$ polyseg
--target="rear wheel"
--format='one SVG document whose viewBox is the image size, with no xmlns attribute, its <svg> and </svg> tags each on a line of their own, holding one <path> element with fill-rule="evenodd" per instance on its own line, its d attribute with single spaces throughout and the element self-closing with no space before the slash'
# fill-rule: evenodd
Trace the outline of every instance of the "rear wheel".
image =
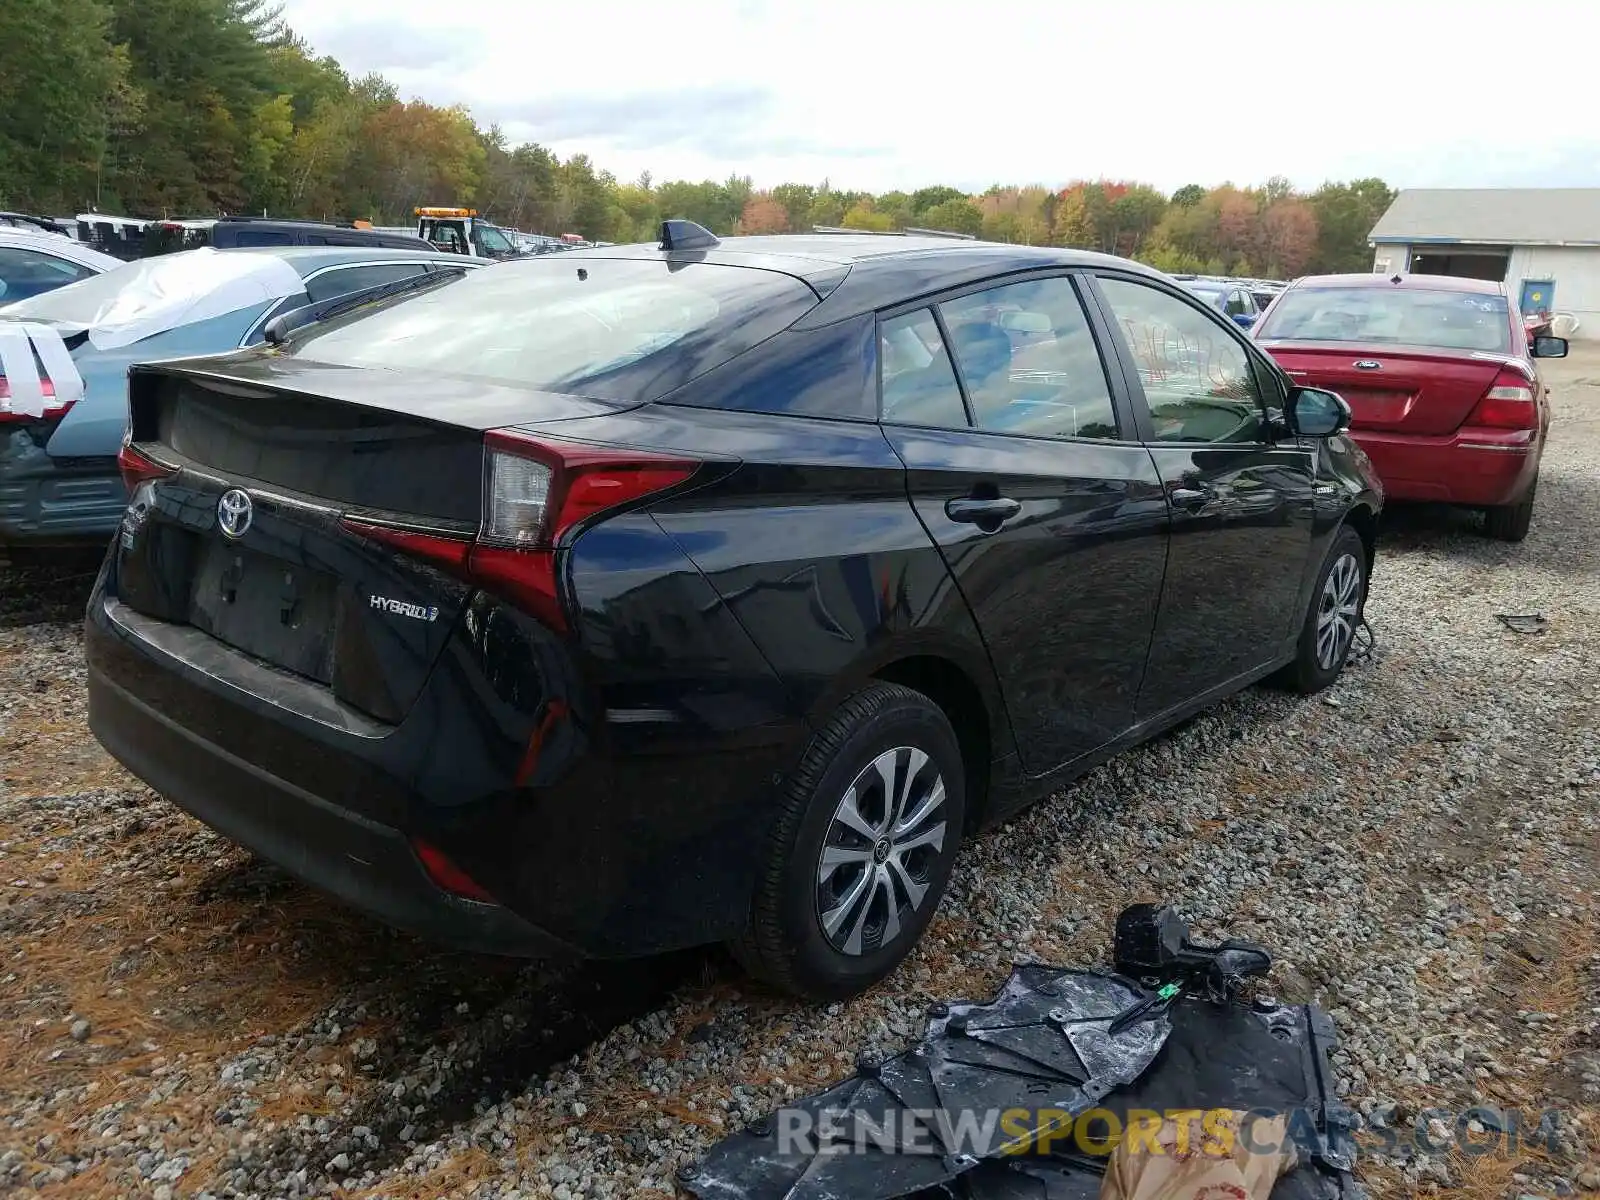
<svg viewBox="0 0 1600 1200">
<path fill-rule="evenodd" d="M 1335 537 L 1319 575 L 1300 636 L 1295 660 L 1275 677 L 1276 682 L 1305 695 L 1325 689 L 1338 677 L 1346 662 L 1362 616 L 1367 588 L 1367 557 L 1364 543 L 1354 530 L 1344 526 Z"/>
<path fill-rule="evenodd" d="M 964 777 L 957 739 L 943 711 L 924 695 L 899 685 L 879 682 L 851 695 L 813 738 L 787 784 L 769 842 L 746 932 L 729 947 L 751 974 L 781 989 L 816 1000 L 838 999 L 860 992 L 891 972 L 920 937 L 945 890 L 964 824 Z"/>
<path fill-rule="evenodd" d="M 1519 542 L 1525 539 L 1529 531 L 1534 508 L 1537 479 L 1536 475 L 1522 500 L 1516 504 L 1486 509 L 1485 533 L 1495 539 L 1511 542 Z"/>
</svg>

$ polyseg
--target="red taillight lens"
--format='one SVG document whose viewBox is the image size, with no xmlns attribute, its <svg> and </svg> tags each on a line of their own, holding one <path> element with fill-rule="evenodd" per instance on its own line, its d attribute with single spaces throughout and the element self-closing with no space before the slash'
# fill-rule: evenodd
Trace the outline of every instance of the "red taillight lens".
<svg viewBox="0 0 1600 1200">
<path fill-rule="evenodd" d="M 1505 369 L 1497 378 L 1475 407 L 1464 424 L 1470 426 L 1501 429 L 1524 430 L 1536 429 L 1540 423 L 1534 386 L 1522 373 Z"/>
<path fill-rule="evenodd" d="M 59 403 L 52 401 L 55 395 L 54 386 L 49 378 L 40 378 L 41 391 L 46 398 L 43 417 L 38 417 L 22 412 L 13 411 L 11 407 L 11 389 L 5 377 L 0 375 L 0 423 L 23 423 L 41 420 L 57 420 L 73 408 L 73 402 Z"/>
<path fill-rule="evenodd" d="M 514 602 L 548 627 L 562 632 L 567 628 L 556 578 L 556 548 L 566 531 L 600 513 L 685 482 L 701 465 L 695 460 L 643 451 L 537 437 L 496 429 L 486 434 L 484 490 L 480 527 L 475 537 L 413 531 L 358 518 L 345 518 L 346 528 L 425 560 Z"/>
<path fill-rule="evenodd" d="M 124 443 L 118 452 L 118 465 L 127 490 L 131 496 L 140 483 L 150 480 L 164 478 L 176 473 L 177 468 L 155 461 L 129 443 Z"/>
<path fill-rule="evenodd" d="M 493 896 L 455 863 L 441 850 L 421 838 L 412 838 L 411 843 L 413 850 L 428 876 L 436 886 L 457 896 L 480 903 L 497 904 Z"/>
<path fill-rule="evenodd" d="M 601 512 L 682 483 L 698 468 L 699 462 L 651 452 L 539 438 L 503 429 L 486 434 L 487 468 L 485 507 L 481 542 L 509 546 L 554 546 L 568 529 Z"/>
</svg>

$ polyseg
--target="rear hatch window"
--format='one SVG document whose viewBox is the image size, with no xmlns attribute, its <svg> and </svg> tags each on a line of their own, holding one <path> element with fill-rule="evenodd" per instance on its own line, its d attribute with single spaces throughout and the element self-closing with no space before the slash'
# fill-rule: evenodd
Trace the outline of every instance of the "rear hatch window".
<svg viewBox="0 0 1600 1200">
<path fill-rule="evenodd" d="M 289 347 L 293 355 L 317 363 L 473 379 L 629 403 L 652 400 L 740 354 L 793 323 L 818 301 L 809 286 L 792 277 L 770 271 L 705 263 L 567 257 L 549 260 L 507 263 L 471 273 L 455 283 L 398 302 L 374 312 L 356 313 L 310 328 Z"/>
<path fill-rule="evenodd" d="M 1257 338 L 1263 342 L 1275 340 L 1325 342 L 1383 343 L 1456 350 L 1511 353 L 1509 311 L 1505 296 L 1403 287 L 1347 287 L 1343 288 L 1298 288 L 1283 294 L 1264 326 L 1258 327 Z"/>
</svg>

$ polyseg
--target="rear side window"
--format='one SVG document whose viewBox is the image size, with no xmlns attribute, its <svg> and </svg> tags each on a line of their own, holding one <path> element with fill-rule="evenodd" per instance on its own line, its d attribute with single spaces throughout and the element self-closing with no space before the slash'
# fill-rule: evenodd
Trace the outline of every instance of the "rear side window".
<svg viewBox="0 0 1600 1200">
<path fill-rule="evenodd" d="M 556 259 L 505 263 L 379 309 L 335 319 L 294 345 L 297 356 L 331 364 L 434 373 L 628 402 L 653 400 L 730 360 L 789 326 L 816 303 L 816 295 L 800 280 L 774 272 L 715 264 L 613 259 Z"/>
<path fill-rule="evenodd" d="M 785 331 L 662 399 L 666 403 L 730 410 L 873 421 L 878 416 L 876 357 L 873 352 L 875 321 L 871 313 L 859 317 L 814 329 Z"/>
<path fill-rule="evenodd" d="M 961 393 L 947 349 L 931 310 L 924 309 L 882 321 L 879 351 L 883 377 L 882 408 L 883 419 L 888 422 L 966 428 L 968 420 Z"/>
<path fill-rule="evenodd" d="M 331 268 L 308 280 L 306 289 L 312 303 L 384 285 L 426 272 L 426 265 L 421 263 L 379 264 Z"/>
<path fill-rule="evenodd" d="M 1266 323 L 1258 327 L 1257 340 L 1292 340 L 1404 344 L 1446 349 L 1507 353 L 1511 352 L 1509 311 L 1506 297 L 1485 293 L 1366 286 L 1339 288 L 1296 288 L 1283 293 Z"/>
</svg>

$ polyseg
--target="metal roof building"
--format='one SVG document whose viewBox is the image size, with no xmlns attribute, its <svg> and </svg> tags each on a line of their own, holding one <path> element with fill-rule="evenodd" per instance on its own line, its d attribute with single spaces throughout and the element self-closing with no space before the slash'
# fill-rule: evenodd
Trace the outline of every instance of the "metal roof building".
<svg viewBox="0 0 1600 1200">
<path fill-rule="evenodd" d="M 1374 251 L 1374 271 L 1457 275 L 1505 282 L 1509 297 L 1526 312 L 1569 313 L 1571 320 L 1563 323 L 1577 337 L 1600 338 L 1600 189 L 1404 189 L 1368 236 Z"/>
</svg>

